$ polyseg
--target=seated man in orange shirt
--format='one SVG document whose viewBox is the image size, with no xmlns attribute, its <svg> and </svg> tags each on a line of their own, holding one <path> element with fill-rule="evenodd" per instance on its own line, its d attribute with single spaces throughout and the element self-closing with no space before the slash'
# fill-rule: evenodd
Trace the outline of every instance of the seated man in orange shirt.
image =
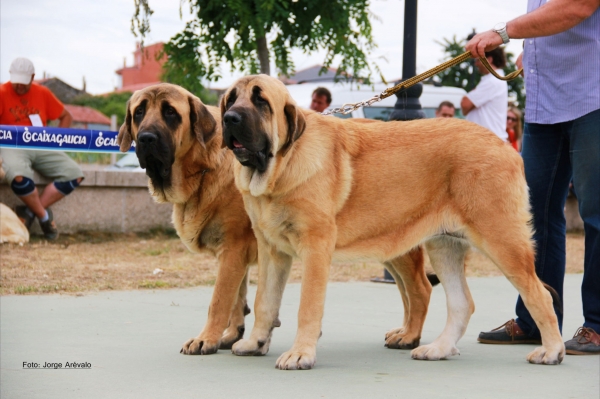
<svg viewBox="0 0 600 399">
<path fill-rule="evenodd" d="M 16 212 L 29 230 L 36 216 L 39 220 L 41 229 L 47 239 L 52 240 L 58 238 L 58 232 L 49 206 L 60 200 L 74 190 L 83 179 L 83 173 L 79 166 L 63 152 L 28 150 L 9 148 L 1 148 L 0 153 L 3 159 L 3 167 L 12 190 L 27 205 L 17 207 Z M 62 104 L 47 88 L 33 83 L 35 71 L 32 62 L 25 58 L 16 58 L 10 66 L 10 81 L 0 85 L 0 125 L 32 126 L 35 122 L 45 126 L 48 120 L 59 119 L 59 127 L 70 127 L 73 118 Z M 53 184 L 48 184 L 40 197 L 33 180 L 34 169 L 43 175 L 54 180 Z"/>
</svg>

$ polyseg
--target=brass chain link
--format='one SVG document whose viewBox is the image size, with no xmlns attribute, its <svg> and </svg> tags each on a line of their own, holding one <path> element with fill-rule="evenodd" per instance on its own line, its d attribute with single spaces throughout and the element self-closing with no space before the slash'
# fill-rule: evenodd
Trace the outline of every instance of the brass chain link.
<svg viewBox="0 0 600 399">
<path fill-rule="evenodd" d="M 394 86 L 385 90 L 381 93 L 367 100 L 356 103 L 348 103 L 344 104 L 340 107 L 324 111 L 321 115 L 331 115 L 335 113 L 348 114 L 361 107 L 370 106 L 374 103 L 382 100 L 402 90 L 404 90 L 424 80 L 435 75 L 448 68 L 466 61 L 471 58 L 471 52 L 466 52 L 425 72 L 401 82 Z M 507 81 L 515 78 L 521 74 L 522 68 L 505 76 L 498 75 L 485 57 L 479 57 L 479 59 L 485 67 L 492 75 L 501 80 Z"/>
</svg>

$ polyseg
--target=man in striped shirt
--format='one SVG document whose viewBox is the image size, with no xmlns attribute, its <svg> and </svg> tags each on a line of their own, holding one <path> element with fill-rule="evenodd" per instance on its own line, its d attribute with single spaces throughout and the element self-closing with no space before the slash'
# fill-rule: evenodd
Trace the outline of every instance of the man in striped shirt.
<svg viewBox="0 0 600 399">
<path fill-rule="evenodd" d="M 585 236 L 584 276 L 581 288 L 584 322 L 573 338 L 565 343 L 567 354 L 600 354 L 600 0 L 528 0 L 528 13 L 473 37 L 465 46 L 475 58 L 515 37 L 525 39 L 522 62 L 524 68 L 526 91 L 525 125 L 522 151 L 526 177 L 529 186 L 536 246 L 536 271 L 541 280 L 549 284 L 562 296 L 566 257 L 566 227 L 564 207 L 571 179 L 579 202 L 579 211 L 584 222 Z M 484 343 L 504 344 L 541 342 L 539 331 L 519 296 L 516 308 L 517 318 L 490 332 L 482 332 L 477 340 Z M 557 314 L 560 328 L 562 332 L 562 314 Z"/>
</svg>

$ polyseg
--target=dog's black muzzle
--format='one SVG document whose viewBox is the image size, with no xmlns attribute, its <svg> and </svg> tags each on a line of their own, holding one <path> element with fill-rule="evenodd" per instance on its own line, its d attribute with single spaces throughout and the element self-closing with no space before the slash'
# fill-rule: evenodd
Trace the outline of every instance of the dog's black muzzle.
<svg viewBox="0 0 600 399">
<path fill-rule="evenodd" d="M 271 144 L 267 135 L 258 129 L 254 128 L 255 124 L 248 118 L 244 118 L 243 114 L 237 111 L 229 110 L 223 116 L 223 139 L 226 146 L 232 150 L 237 160 L 244 166 L 256 169 L 262 173 L 267 169 L 268 159 L 273 156 L 270 152 Z"/>
<path fill-rule="evenodd" d="M 150 131 L 143 131 L 137 135 L 136 149 L 136 153 L 141 167 L 146 170 L 146 174 L 150 177 L 154 185 L 165 187 L 165 183 L 168 183 L 171 173 L 171 168 L 174 161 L 173 152 L 169 146 L 168 142 L 161 138 L 160 134 Z"/>
</svg>

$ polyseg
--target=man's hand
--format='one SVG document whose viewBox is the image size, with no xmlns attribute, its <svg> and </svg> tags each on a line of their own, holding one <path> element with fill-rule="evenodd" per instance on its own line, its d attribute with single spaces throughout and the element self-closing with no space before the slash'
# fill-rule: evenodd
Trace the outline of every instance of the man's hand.
<svg viewBox="0 0 600 399">
<path fill-rule="evenodd" d="M 485 51 L 490 51 L 494 49 L 503 44 L 503 41 L 499 34 L 491 30 L 477 34 L 468 42 L 466 46 L 466 50 L 471 52 L 472 58 L 485 57 Z"/>
</svg>

